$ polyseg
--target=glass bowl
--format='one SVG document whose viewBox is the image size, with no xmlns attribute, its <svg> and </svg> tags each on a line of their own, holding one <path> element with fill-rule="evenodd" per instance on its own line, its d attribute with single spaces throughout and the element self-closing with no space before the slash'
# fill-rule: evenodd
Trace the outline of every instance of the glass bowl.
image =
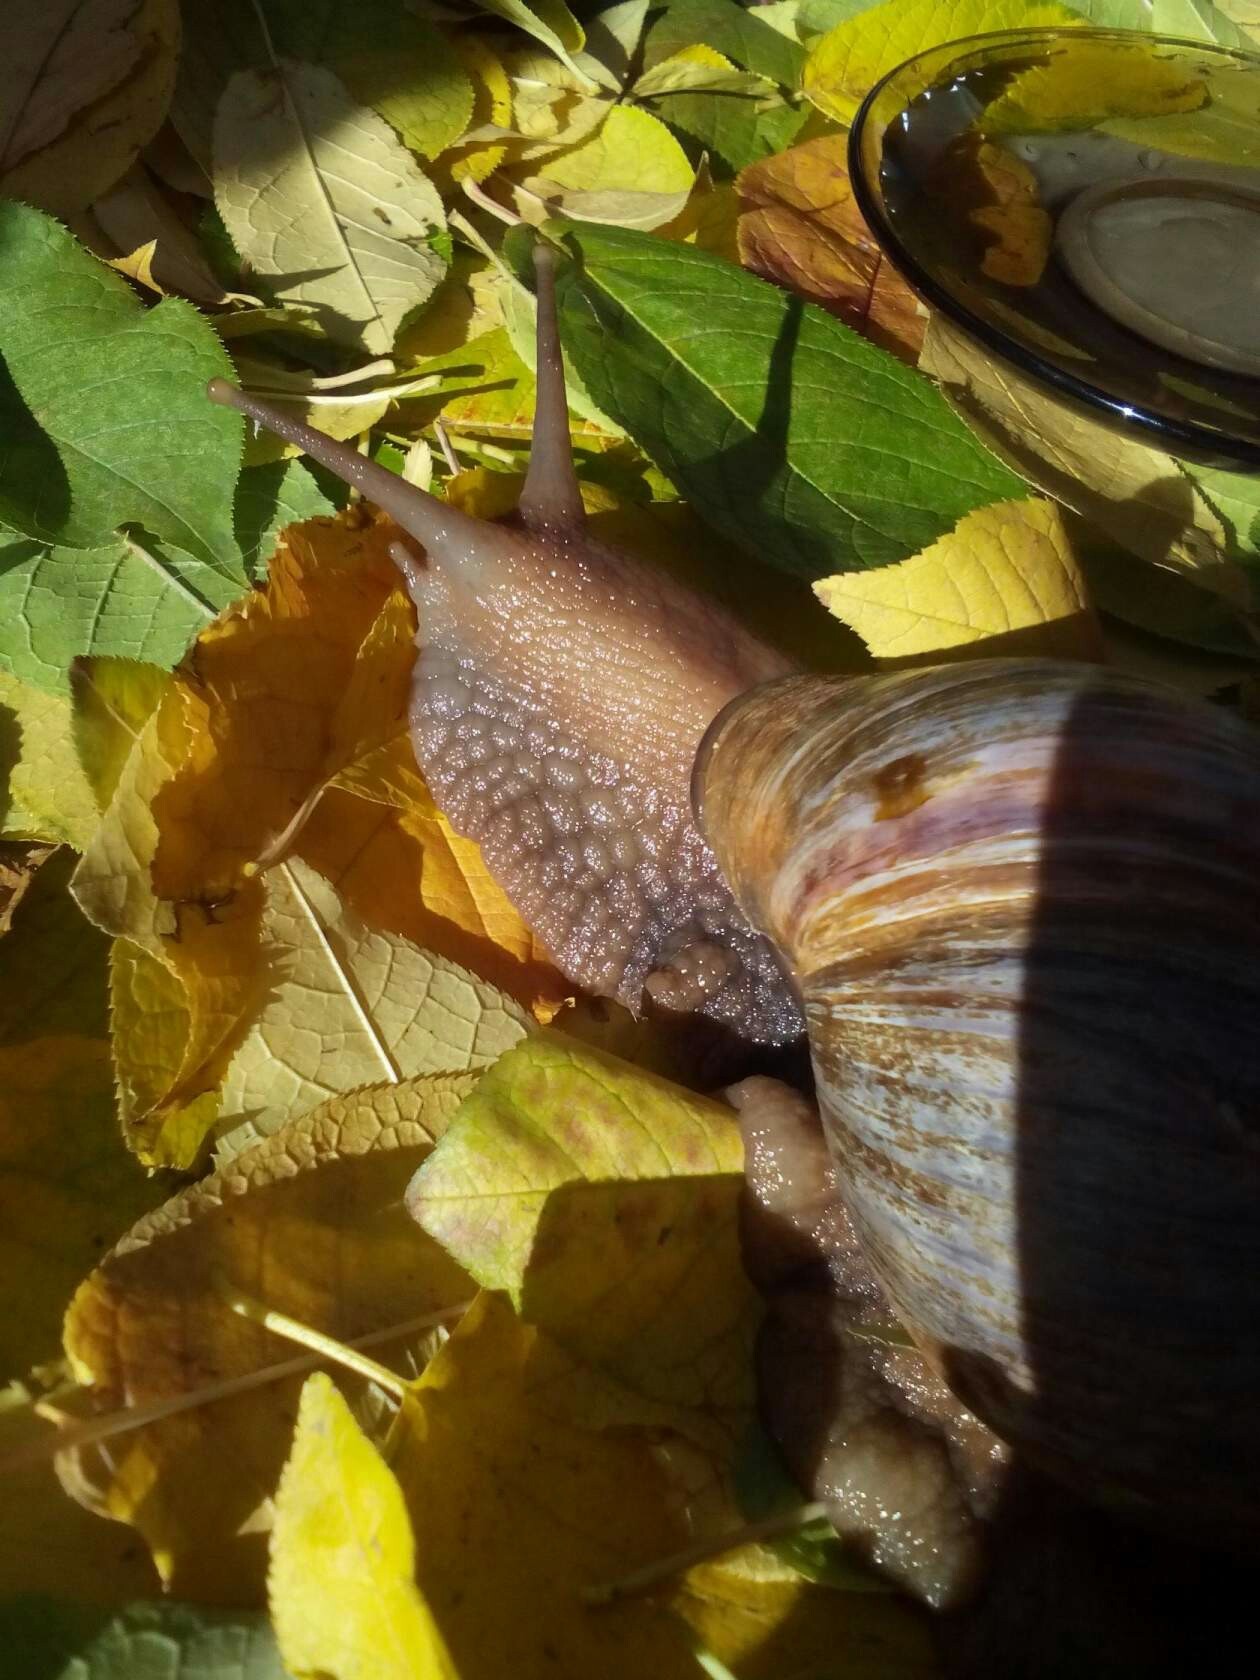
<svg viewBox="0 0 1260 1680">
<path fill-rule="evenodd" d="M 981 35 L 945 44 L 904 62 L 871 89 L 850 130 L 849 166 L 856 200 L 884 252 L 933 308 L 1020 373 L 1161 449 L 1200 462 L 1233 468 L 1260 466 L 1260 57 L 1196 42 L 1126 31 L 1066 28 Z"/>
</svg>

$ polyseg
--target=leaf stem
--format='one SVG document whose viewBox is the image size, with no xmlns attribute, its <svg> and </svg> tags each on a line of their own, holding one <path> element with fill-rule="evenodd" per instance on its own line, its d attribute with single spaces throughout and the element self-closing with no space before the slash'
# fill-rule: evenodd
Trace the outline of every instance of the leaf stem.
<svg viewBox="0 0 1260 1680">
<path fill-rule="evenodd" d="M 470 177 L 465 177 L 460 183 L 463 191 L 470 200 L 488 213 L 511 227 L 520 225 L 523 219 L 505 206 L 499 203 L 488 194 Z"/>
<path fill-rule="evenodd" d="M 394 1394 L 400 1400 L 405 1396 L 410 1382 L 385 1366 L 335 1338 L 313 1328 L 248 1294 L 226 1286 L 221 1292 L 224 1301 L 234 1313 L 260 1325 L 274 1334 L 309 1348 L 312 1352 L 337 1364 Z"/>
<path fill-rule="evenodd" d="M 724 1533 L 708 1536 L 672 1554 L 656 1560 L 614 1581 L 587 1588 L 582 1595 L 585 1602 L 593 1606 L 603 1606 L 646 1590 L 675 1575 L 682 1573 L 696 1564 L 744 1546 L 793 1533 L 813 1522 L 827 1519 L 826 1506 L 816 1501 Z"/>
<path fill-rule="evenodd" d="M 317 1369 L 326 1359 L 322 1353 L 310 1352 L 188 1392 L 72 1423 L 65 1428 L 22 1445 L 0 1461 L 0 1475 L 16 1471 L 65 1451 L 94 1445 L 186 1411 L 226 1399 L 285 1378 Z M 464 1301 L 447 1308 L 392 1325 L 340 1344 L 342 1348 L 358 1349 L 373 1346 L 434 1327 L 463 1315 L 472 1302 Z"/>
</svg>

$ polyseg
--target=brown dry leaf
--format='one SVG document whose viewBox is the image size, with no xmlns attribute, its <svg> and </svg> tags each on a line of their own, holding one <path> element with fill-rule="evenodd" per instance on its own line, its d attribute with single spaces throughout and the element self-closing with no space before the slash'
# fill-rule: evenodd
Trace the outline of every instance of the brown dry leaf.
<svg viewBox="0 0 1260 1680">
<path fill-rule="evenodd" d="M 410 1223 L 401 1205 L 404 1186 L 476 1079 L 456 1074 L 366 1089 L 331 1099 L 140 1221 L 79 1288 L 66 1319 L 66 1348 L 76 1375 L 103 1411 L 184 1395 L 292 1357 L 294 1348 L 230 1308 L 228 1296 L 237 1291 L 344 1341 L 456 1304 L 470 1294 L 469 1280 L 449 1257 Z M 288 1449 L 300 1374 L 192 1409 L 110 1441 L 104 1461 L 91 1446 L 62 1455 L 64 1478 L 73 1492 L 143 1533 L 169 1591 L 203 1601 L 254 1603 L 261 1589 L 269 1502 Z M 406 1363 L 406 1341 L 373 1355 Z"/>
<path fill-rule="evenodd" d="M 739 261 L 749 270 L 819 304 L 886 349 L 913 363 L 922 344 L 926 315 L 909 286 L 883 256 L 855 202 L 847 173 L 847 135 L 830 133 L 744 169 L 734 183 L 743 207 L 738 224 Z"/>
<path fill-rule="evenodd" d="M 0 843 L 0 937 L 10 929 L 13 915 L 36 873 L 55 848 L 46 843 L 17 841 Z"/>
<path fill-rule="evenodd" d="M 1195 582 L 1243 605 L 1250 599 L 1246 577 L 1226 560 L 1227 534 L 1224 525 L 1173 458 L 1061 402 L 998 363 L 935 314 L 931 317 L 919 365 L 942 384 L 945 396 L 989 447 L 1027 480 L 1085 518 L 1131 552 L 1147 560 L 1195 573 Z"/>
<path fill-rule="evenodd" d="M 173 92 L 179 34 L 178 0 L 7 0 L 0 23 L 0 193 L 64 216 L 83 210 L 121 177 L 162 124 Z"/>
</svg>

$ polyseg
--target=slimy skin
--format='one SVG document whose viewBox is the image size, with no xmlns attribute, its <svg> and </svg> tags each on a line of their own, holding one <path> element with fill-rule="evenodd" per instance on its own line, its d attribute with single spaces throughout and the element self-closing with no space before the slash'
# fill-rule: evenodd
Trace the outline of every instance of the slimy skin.
<svg viewBox="0 0 1260 1680">
<path fill-rule="evenodd" d="M 646 995 L 665 1011 L 706 1015 L 752 1043 L 784 1044 L 804 1030 L 799 1007 L 773 949 L 740 912 L 691 816 L 690 781 L 697 748 L 710 722 L 738 693 L 794 668 L 717 603 L 685 587 L 664 570 L 593 540 L 586 527 L 572 456 L 556 314 L 552 252 L 541 243 L 535 248 L 538 289 L 538 401 L 529 469 L 517 512 L 501 523 L 475 519 L 223 381 L 212 381 L 207 394 L 299 446 L 391 515 L 411 540 L 393 546 L 419 617 L 410 729 L 419 767 L 451 824 L 480 845 L 489 867 L 569 980 L 638 1012 Z"/>
</svg>

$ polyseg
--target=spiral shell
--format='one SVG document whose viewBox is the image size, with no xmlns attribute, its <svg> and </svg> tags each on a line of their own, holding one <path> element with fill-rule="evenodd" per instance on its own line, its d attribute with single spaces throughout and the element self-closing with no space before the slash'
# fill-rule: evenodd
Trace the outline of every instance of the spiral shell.
<svg viewBox="0 0 1260 1680">
<path fill-rule="evenodd" d="M 697 761 L 694 790 L 701 825 L 743 910 L 787 957 L 803 1000 L 824 1118 L 859 1237 L 897 1312 L 966 1404 L 1036 1461 L 1087 1488 L 1219 1533 L 1256 1532 L 1260 1488 L 1260 874 L 1260 736 L 1215 707 L 1114 672 L 1048 661 L 988 661 L 856 679 L 792 678 L 750 692 L 715 719 Z"/>
</svg>

